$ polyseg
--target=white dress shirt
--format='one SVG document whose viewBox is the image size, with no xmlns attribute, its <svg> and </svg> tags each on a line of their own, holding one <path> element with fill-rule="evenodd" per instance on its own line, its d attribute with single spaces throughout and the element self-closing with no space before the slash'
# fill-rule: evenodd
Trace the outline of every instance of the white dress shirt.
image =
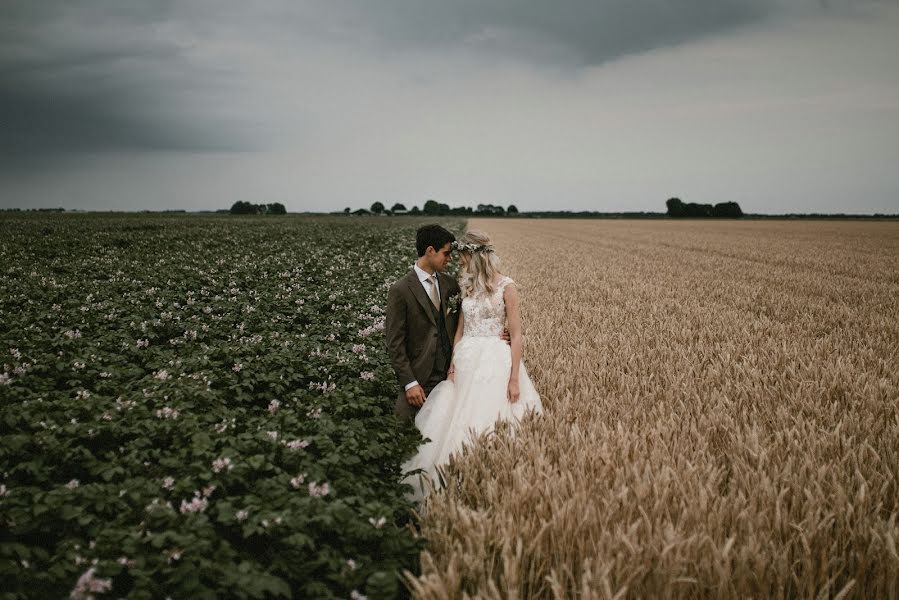
<svg viewBox="0 0 899 600">
<path fill-rule="evenodd" d="M 417 275 L 427 295 L 430 296 L 430 286 L 433 285 L 427 281 L 432 275 L 419 267 L 417 263 L 414 263 L 413 268 Z M 413 387 L 414 387 L 420 384 L 415 380 L 405 385 L 405 390 L 407 391 Z M 437 283 L 438 298 L 440 294 L 439 283 Z M 436 276 L 434 280 L 440 280 Z"/>
</svg>

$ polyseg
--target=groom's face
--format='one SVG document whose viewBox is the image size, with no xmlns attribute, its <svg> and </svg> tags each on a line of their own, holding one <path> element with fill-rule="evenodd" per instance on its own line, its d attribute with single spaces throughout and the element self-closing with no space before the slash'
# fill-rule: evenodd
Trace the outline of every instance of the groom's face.
<svg viewBox="0 0 899 600">
<path fill-rule="evenodd" d="M 428 248 L 429 261 L 432 268 L 437 271 L 442 272 L 448 267 L 452 259 L 452 248 L 451 243 L 447 243 L 439 250 L 434 250 L 432 246 Z"/>
</svg>

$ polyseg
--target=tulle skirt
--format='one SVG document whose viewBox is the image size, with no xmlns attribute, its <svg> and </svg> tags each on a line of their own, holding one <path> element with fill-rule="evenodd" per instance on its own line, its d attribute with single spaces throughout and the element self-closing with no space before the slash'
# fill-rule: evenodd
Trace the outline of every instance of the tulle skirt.
<svg viewBox="0 0 899 600">
<path fill-rule="evenodd" d="M 468 336 L 461 339 L 454 349 L 455 382 L 446 380 L 434 387 L 414 420 L 416 426 L 427 441 L 420 446 L 416 454 L 402 466 L 404 475 L 420 468 L 425 473 L 407 475 L 403 481 L 413 487 L 412 501 L 422 501 L 429 491 L 423 477 L 428 477 L 437 489 L 441 486 L 437 468 L 447 463 L 451 455 L 460 451 L 464 445 L 470 444 L 477 435 L 492 432 L 497 421 L 507 421 L 516 426 L 528 411 L 543 413 L 543 408 L 539 395 L 529 377 L 522 361 L 519 367 L 519 380 L 520 396 L 517 402 L 511 404 L 507 396 L 508 383 L 511 372 L 511 347 L 497 336 L 486 337 Z"/>
</svg>

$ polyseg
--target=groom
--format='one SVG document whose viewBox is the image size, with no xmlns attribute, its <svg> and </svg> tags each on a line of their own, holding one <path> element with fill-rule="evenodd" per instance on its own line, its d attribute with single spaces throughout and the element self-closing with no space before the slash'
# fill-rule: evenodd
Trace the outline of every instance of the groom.
<svg viewBox="0 0 899 600">
<path fill-rule="evenodd" d="M 447 377 L 459 312 L 459 287 L 454 278 L 443 273 L 451 261 L 452 244 L 455 240 L 454 235 L 443 227 L 433 224 L 420 227 L 416 234 L 416 247 L 418 258 L 410 272 L 392 285 L 388 293 L 385 328 L 387 347 L 401 388 L 393 411 L 400 418 L 413 420 L 433 388 Z M 447 301 L 454 297 L 455 303 Z"/>
</svg>

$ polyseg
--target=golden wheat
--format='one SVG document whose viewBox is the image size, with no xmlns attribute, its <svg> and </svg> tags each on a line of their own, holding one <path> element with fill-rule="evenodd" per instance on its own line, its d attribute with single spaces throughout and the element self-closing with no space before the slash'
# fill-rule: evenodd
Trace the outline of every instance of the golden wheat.
<svg viewBox="0 0 899 600">
<path fill-rule="evenodd" d="M 636 597 L 895 598 L 899 593 L 899 269 L 899 224 L 888 222 L 773 222 L 478 220 L 468 226 L 489 231 L 510 275 L 519 283 L 526 336 L 525 359 L 547 409 L 543 417 L 526 422 L 513 436 L 504 426 L 448 465 L 449 488 L 431 498 L 420 526 L 429 543 L 418 578 L 406 573 L 407 584 L 417 598 L 599 598 Z"/>
</svg>

